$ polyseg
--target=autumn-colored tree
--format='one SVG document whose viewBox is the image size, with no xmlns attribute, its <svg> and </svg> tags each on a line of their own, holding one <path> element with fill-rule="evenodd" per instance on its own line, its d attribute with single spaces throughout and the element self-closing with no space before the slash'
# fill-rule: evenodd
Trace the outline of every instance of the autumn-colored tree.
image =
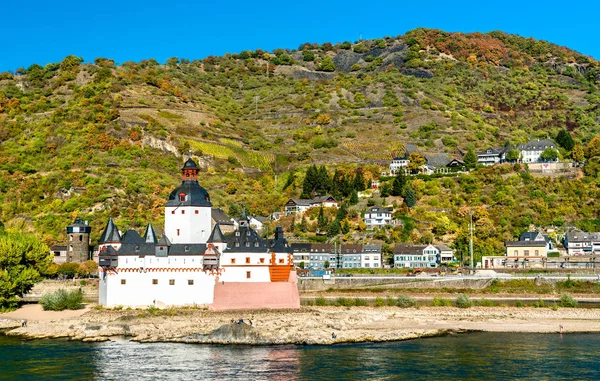
<svg viewBox="0 0 600 381">
<path fill-rule="evenodd" d="M 587 147 L 587 158 L 589 159 L 598 156 L 600 156 L 600 136 L 595 136 L 589 143 Z"/>
<path fill-rule="evenodd" d="M 409 165 L 408 163 L 407 167 L 412 173 L 416 173 L 424 164 L 425 166 L 426 161 L 425 157 L 421 154 L 417 152 L 412 152 L 409 156 L 408 161 L 409 159 Z"/>
<path fill-rule="evenodd" d="M 319 125 L 327 125 L 331 123 L 331 117 L 326 113 L 322 113 L 324 114 L 319 114 L 316 119 L 316 123 Z"/>
<path fill-rule="evenodd" d="M 571 158 L 577 163 L 582 163 L 585 159 L 585 153 L 583 148 L 581 144 L 576 144 L 573 148 L 572 152 L 571 153 Z"/>
</svg>

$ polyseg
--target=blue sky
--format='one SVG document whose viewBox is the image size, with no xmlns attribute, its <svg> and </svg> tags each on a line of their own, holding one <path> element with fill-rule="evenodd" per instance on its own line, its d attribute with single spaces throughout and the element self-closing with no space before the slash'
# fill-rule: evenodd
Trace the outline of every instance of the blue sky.
<svg viewBox="0 0 600 381">
<path fill-rule="evenodd" d="M 296 48 L 303 42 L 337 42 L 358 40 L 360 33 L 366 39 L 400 35 L 417 27 L 423 27 L 464 32 L 499 30 L 544 40 L 568 47 L 600 60 L 600 44 L 598 40 L 597 17 L 600 12 L 600 2 L 589 1 L 581 3 L 547 0 L 515 1 L 511 0 L 497 1 L 383 1 L 318 1 L 308 0 L 295 2 L 243 1 L 231 0 L 227 2 L 203 1 L 106 0 L 101 2 L 60 0 L 56 1 L 3 2 L 0 17 L 0 31 L 2 38 L 0 49 L 0 71 L 13 70 L 36 63 L 58 62 L 71 53 L 89 62 L 98 57 L 112 58 L 118 63 L 153 58 L 161 62 L 172 56 L 191 59 L 255 49 Z"/>
</svg>

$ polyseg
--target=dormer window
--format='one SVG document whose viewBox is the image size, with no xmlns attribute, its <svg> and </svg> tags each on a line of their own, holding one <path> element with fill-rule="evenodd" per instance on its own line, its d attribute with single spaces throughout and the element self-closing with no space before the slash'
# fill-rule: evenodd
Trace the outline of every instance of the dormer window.
<svg viewBox="0 0 600 381">
<path fill-rule="evenodd" d="M 257 242 L 256 241 L 254 246 L 256 247 L 259 247 L 259 243 Z"/>
<path fill-rule="evenodd" d="M 189 250 L 189 246 L 185 246 L 184 248 L 185 252 L 188 252 Z"/>
<path fill-rule="evenodd" d="M 240 236 L 240 232 L 238 231 L 236 231 L 235 235 L 238 236 Z"/>
<path fill-rule="evenodd" d="M 239 242 L 236 242 L 235 245 L 237 247 L 239 247 Z"/>
<path fill-rule="evenodd" d="M 139 252 L 140 251 L 140 247 L 138 246 L 135 247 L 135 252 Z"/>
<path fill-rule="evenodd" d="M 180 202 L 184 202 L 186 199 L 186 194 L 184 193 L 180 193 L 179 196 L 179 200 Z"/>
<path fill-rule="evenodd" d="M 246 247 L 249 247 L 250 245 L 250 243 L 248 242 L 246 242 Z"/>
</svg>

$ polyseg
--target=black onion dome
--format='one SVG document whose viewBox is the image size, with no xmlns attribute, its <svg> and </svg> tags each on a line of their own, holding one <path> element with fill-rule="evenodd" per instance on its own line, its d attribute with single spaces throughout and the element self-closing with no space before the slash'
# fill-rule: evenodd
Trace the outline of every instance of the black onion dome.
<svg viewBox="0 0 600 381">
<path fill-rule="evenodd" d="M 195 161 L 191 158 L 189 158 L 184 164 L 183 170 L 184 169 L 193 168 L 196 168 L 197 170 L 198 167 Z"/>
<path fill-rule="evenodd" d="M 170 193 L 166 206 L 190 206 L 211 207 L 210 197 L 206 189 L 199 185 L 197 181 L 183 181 L 180 186 Z M 183 195 L 183 201 L 180 196 L 180 195 Z"/>
</svg>

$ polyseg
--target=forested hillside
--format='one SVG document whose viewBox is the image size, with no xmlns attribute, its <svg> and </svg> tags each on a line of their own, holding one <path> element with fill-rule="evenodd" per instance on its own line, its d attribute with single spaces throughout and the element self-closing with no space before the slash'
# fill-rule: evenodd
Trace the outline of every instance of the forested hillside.
<svg viewBox="0 0 600 381">
<path fill-rule="evenodd" d="M 386 241 L 427 239 L 452 240 L 464 230 L 464 206 L 479 206 L 489 233 L 489 247 L 495 248 L 531 223 L 543 224 L 575 222 L 594 226 L 599 216 L 598 163 L 600 156 L 600 117 L 599 62 L 571 50 L 542 41 L 497 32 L 467 34 L 418 29 L 401 36 L 366 41 L 301 45 L 298 49 L 256 50 L 193 61 L 174 57 L 161 64 L 152 59 L 116 65 L 111 59 L 66 57 L 62 62 L 0 73 L 0 219 L 9 227 L 33 231 L 49 244 L 64 240 L 63 228 L 77 215 L 90 220 L 96 240 L 108 216 L 113 216 L 121 228 L 139 228 L 149 221 L 162 226 L 162 208 L 166 195 L 178 181 L 183 154 L 191 150 L 204 169 L 201 183 L 210 191 L 213 203 L 236 215 L 244 206 L 249 212 L 262 215 L 281 209 L 287 198 L 300 195 L 306 166 L 311 164 L 326 165 L 332 178 L 337 168 L 351 176 L 361 167 L 367 180 L 378 177 L 382 163 L 403 152 L 406 143 L 416 144 L 421 152 L 438 153 L 523 143 L 532 138 L 555 138 L 560 131 L 567 131 L 574 144 L 561 148 L 561 159 L 570 160 L 574 151 L 584 152 L 588 164 L 578 179 L 533 178 L 521 168 L 485 169 L 458 178 L 422 179 L 410 182 L 417 200 L 415 208 L 405 210 L 403 217 L 415 221 L 411 232 L 387 232 Z M 350 224 L 360 229 L 357 217 Z"/>
</svg>

